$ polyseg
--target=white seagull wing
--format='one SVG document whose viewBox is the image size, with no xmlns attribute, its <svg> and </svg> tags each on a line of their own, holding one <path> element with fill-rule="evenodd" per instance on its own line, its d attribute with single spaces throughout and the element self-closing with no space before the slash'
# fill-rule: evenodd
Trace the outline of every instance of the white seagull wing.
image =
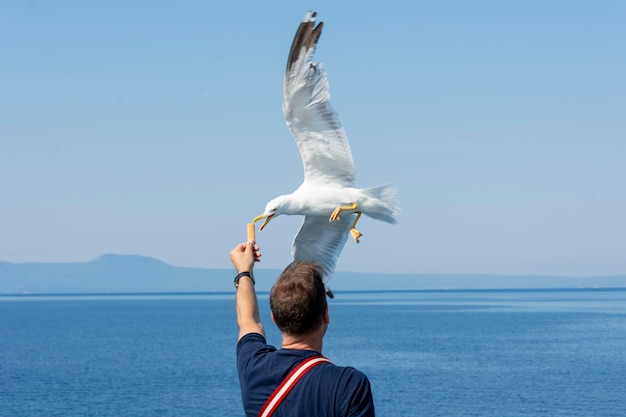
<svg viewBox="0 0 626 417">
<path fill-rule="evenodd" d="M 284 82 L 284 97 L 283 110 L 286 122 L 295 139 L 300 151 L 304 167 L 304 181 L 317 184 L 335 184 L 341 186 L 355 186 L 354 176 L 355 172 L 350 146 L 346 134 L 336 113 L 330 103 L 329 85 L 325 70 L 322 65 L 313 63 L 313 57 L 323 25 L 322 21 L 315 27 L 315 13 L 308 12 L 303 19 L 296 33 L 290 50 Z"/>
<path fill-rule="evenodd" d="M 300 229 L 294 239 L 292 247 L 292 255 L 294 260 L 304 260 L 317 262 L 322 268 L 324 282 L 331 278 L 334 272 L 338 258 L 347 240 L 351 224 L 353 221 L 353 216 L 347 215 L 342 215 L 339 221 L 329 222 L 327 216 L 310 216 L 305 217 Z"/>
</svg>

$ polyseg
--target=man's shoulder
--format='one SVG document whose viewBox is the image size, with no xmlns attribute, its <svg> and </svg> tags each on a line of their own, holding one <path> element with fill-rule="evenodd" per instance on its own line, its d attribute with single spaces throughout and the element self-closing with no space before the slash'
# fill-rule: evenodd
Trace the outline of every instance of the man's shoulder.
<svg viewBox="0 0 626 417">
<path fill-rule="evenodd" d="M 370 382 L 365 373 L 352 366 L 339 366 L 332 364 L 324 364 L 311 371 L 312 377 L 301 386 L 296 395 L 301 397 L 308 407 L 316 407 L 317 403 L 326 404 L 328 408 L 321 407 L 327 411 L 320 411 L 319 415 L 374 416 L 374 408 Z M 310 397 L 312 392 L 318 393 L 319 397 L 313 400 L 316 404 L 312 404 L 305 399 Z"/>
<path fill-rule="evenodd" d="M 350 366 L 341 366 L 332 364 L 334 365 L 326 367 L 326 369 L 322 369 L 328 376 L 336 380 L 338 385 L 357 385 L 364 384 L 369 385 L 369 380 L 366 374 L 358 369 L 354 367 Z"/>
<path fill-rule="evenodd" d="M 245 344 L 252 343 L 259 343 L 266 344 L 266 340 L 264 336 L 259 333 L 253 332 L 245 335 L 240 338 L 237 345 L 238 347 Z"/>
<path fill-rule="evenodd" d="M 253 357 L 257 357 L 261 354 L 275 352 L 276 350 L 275 346 L 268 345 L 264 336 L 257 333 L 250 333 L 243 336 L 237 343 L 236 352 L 239 364 L 242 365 Z"/>
<path fill-rule="evenodd" d="M 266 340 L 264 336 L 258 333 L 253 332 L 247 334 L 240 338 L 237 344 L 237 351 L 239 351 L 242 347 L 250 345 L 261 346 L 266 346 L 276 351 L 276 348 L 270 345 L 268 345 Z"/>
</svg>

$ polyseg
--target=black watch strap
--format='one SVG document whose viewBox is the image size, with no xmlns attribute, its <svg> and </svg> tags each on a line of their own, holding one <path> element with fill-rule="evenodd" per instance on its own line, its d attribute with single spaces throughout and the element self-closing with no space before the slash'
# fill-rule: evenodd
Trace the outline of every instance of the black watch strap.
<svg viewBox="0 0 626 417">
<path fill-rule="evenodd" d="M 253 276 L 251 272 L 246 271 L 238 274 L 236 276 L 234 280 L 235 289 L 236 288 L 238 288 L 240 278 L 244 276 L 245 276 L 249 277 L 252 281 L 252 284 L 255 285 L 255 281 Z"/>
</svg>

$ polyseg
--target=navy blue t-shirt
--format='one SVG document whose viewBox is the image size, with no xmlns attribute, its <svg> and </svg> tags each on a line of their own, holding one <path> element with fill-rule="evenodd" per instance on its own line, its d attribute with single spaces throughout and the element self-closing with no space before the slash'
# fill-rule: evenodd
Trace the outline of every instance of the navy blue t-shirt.
<svg viewBox="0 0 626 417">
<path fill-rule="evenodd" d="M 323 363 L 310 370 L 297 384 L 274 413 L 274 417 L 375 417 L 373 400 L 369 381 L 365 374 L 351 367 L 340 367 L 330 363 Z M 267 399 L 294 367 L 307 357 L 319 355 L 316 351 L 282 349 L 278 350 L 273 346 L 267 344 L 263 336 L 256 333 L 250 333 L 241 338 L 237 346 L 237 364 L 244 410 L 247 417 L 257 417 L 259 411 Z"/>
</svg>

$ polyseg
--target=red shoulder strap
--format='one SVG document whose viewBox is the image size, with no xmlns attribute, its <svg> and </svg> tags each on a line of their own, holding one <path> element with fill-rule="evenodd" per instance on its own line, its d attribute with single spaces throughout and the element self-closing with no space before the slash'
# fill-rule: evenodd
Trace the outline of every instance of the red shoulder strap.
<svg viewBox="0 0 626 417">
<path fill-rule="evenodd" d="M 305 374 L 314 367 L 323 363 L 330 363 L 331 361 L 321 355 L 317 355 L 305 359 L 293 369 L 269 397 L 259 412 L 258 417 L 267 417 L 271 416 L 286 397 Z"/>
</svg>

